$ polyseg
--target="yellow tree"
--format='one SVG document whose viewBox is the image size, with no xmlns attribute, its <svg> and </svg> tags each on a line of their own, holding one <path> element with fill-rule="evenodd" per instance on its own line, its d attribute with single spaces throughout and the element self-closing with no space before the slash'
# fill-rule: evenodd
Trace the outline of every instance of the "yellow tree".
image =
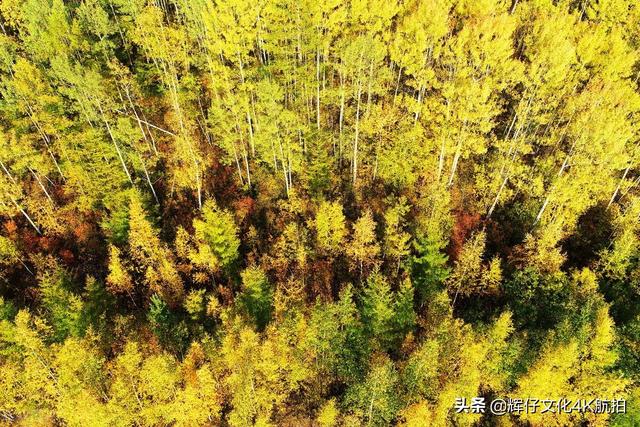
<svg viewBox="0 0 640 427">
<path fill-rule="evenodd" d="M 369 267 L 373 265 L 380 252 L 380 247 L 376 238 L 376 223 L 373 218 L 371 211 L 367 210 L 355 223 L 352 238 L 346 250 L 353 262 L 355 268 L 359 270 L 360 277 L 362 278 L 365 266 Z"/>
<path fill-rule="evenodd" d="M 148 219 L 141 199 L 136 193 L 132 193 L 129 206 L 129 248 L 131 255 L 151 292 L 157 292 L 163 295 L 169 302 L 176 302 L 182 298 L 183 290 L 182 281 L 175 266 L 173 255 L 167 246 L 159 239 L 158 234 Z"/>
<path fill-rule="evenodd" d="M 333 255 L 338 254 L 343 250 L 343 246 L 346 235 L 346 231 L 345 219 L 340 202 L 332 202 L 322 201 L 318 208 L 315 219 L 315 225 L 317 244 L 320 251 Z"/>
</svg>

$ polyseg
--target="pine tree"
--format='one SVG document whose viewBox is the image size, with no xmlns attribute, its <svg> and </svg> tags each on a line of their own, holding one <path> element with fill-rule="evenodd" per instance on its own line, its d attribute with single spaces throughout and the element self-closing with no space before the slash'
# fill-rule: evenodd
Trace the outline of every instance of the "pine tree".
<svg viewBox="0 0 640 427">
<path fill-rule="evenodd" d="M 238 249 L 240 244 L 237 234 L 237 228 L 231 213 L 218 209 L 213 202 L 208 202 L 203 206 L 202 215 L 202 219 L 194 219 L 193 224 L 194 230 L 194 237 L 198 249 L 190 254 L 190 259 L 194 264 L 202 266 L 211 271 L 215 272 L 224 268 L 229 268 L 238 256 Z"/>
<path fill-rule="evenodd" d="M 352 259 L 355 265 L 354 267 L 358 269 L 361 278 L 363 274 L 365 265 L 370 266 L 375 263 L 377 257 L 380 251 L 380 247 L 377 243 L 375 230 L 376 224 L 370 211 L 367 211 L 355 222 L 352 240 L 347 248 L 347 252 Z"/>
<path fill-rule="evenodd" d="M 270 320 L 273 307 L 273 291 L 264 272 L 258 268 L 254 267 L 250 267 L 242 272 L 242 292 L 240 295 L 241 306 L 252 319 L 259 330 L 263 330 Z"/>
<path fill-rule="evenodd" d="M 320 203 L 315 219 L 315 224 L 317 244 L 320 251 L 330 254 L 338 254 L 343 250 L 343 246 L 346 235 L 345 217 L 342 211 L 342 206 L 337 202 L 328 202 L 324 201 Z"/>
</svg>

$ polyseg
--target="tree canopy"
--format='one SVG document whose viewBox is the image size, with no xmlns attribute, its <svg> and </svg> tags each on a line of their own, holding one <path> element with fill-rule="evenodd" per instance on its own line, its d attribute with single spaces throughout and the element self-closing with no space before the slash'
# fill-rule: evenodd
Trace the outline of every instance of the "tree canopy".
<svg viewBox="0 0 640 427">
<path fill-rule="evenodd" d="M 136 426 L 367 425 L 485 426 L 639 425 L 640 413 L 640 5 L 631 0 L 136 0 L 0 0 L 0 423 L 4 425 Z M 626 399 L 627 413 L 515 413 L 504 416 L 454 411 L 456 399 Z"/>
</svg>

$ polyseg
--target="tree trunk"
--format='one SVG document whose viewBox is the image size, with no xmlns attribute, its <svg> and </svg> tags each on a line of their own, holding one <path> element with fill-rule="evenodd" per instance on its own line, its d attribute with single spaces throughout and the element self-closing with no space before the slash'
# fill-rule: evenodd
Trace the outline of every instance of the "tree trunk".
<svg viewBox="0 0 640 427">
<path fill-rule="evenodd" d="M 40 230 L 32 220 L 30 217 L 26 212 L 17 202 L 14 198 L 9 195 L 10 199 L 27 220 L 29 223 L 36 231 L 39 235 L 43 235 L 42 234 Z"/>
<path fill-rule="evenodd" d="M 320 123 L 321 119 L 320 114 L 320 51 L 321 50 L 317 49 L 316 56 L 316 78 L 317 82 L 316 86 L 316 96 L 317 100 L 316 105 L 316 121 L 318 131 L 320 128 Z"/>
<path fill-rule="evenodd" d="M 352 182 L 355 187 L 357 179 L 357 160 L 358 152 L 359 130 L 359 121 L 361 101 L 361 96 L 362 86 L 360 81 L 359 83 L 357 98 L 356 120 L 355 127 L 355 133 L 353 155 L 353 160 L 352 162 L 353 176 Z"/>
<path fill-rule="evenodd" d="M 42 190 L 46 196 L 48 200 L 52 206 L 56 206 L 55 205 L 50 195 L 43 184 L 39 177 L 34 170 L 29 167 L 28 168 L 28 169 L 35 178 L 39 185 Z"/>
<path fill-rule="evenodd" d="M 534 221 L 534 225 L 538 223 L 542 216 L 550 200 L 550 194 L 556 185 L 552 185 L 548 192 L 544 202 Z M 571 151 L 573 150 L 573 146 L 575 146 L 575 141 L 569 154 L 565 158 L 561 167 L 558 173 L 557 178 L 559 178 L 563 173 L 566 167 L 571 156 Z"/>
<path fill-rule="evenodd" d="M 99 103 L 97 104 L 98 108 L 101 114 L 101 116 L 106 126 L 109 135 L 115 148 L 122 166 L 125 172 L 130 183 L 133 184 L 132 178 L 126 165 L 124 158 L 112 132 L 109 124 Z"/>
</svg>

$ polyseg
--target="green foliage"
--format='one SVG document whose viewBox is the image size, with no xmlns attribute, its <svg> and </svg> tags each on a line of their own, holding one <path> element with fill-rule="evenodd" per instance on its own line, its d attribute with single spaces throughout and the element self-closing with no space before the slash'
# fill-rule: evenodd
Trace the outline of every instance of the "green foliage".
<svg viewBox="0 0 640 427">
<path fill-rule="evenodd" d="M 0 321 L 5 321 L 3 320 L 9 321 L 13 320 L 13 319 L 17 313 L 17 309 L 11 301 L 5 301 L 5 299 L 0 296 Z"/>
<path fill-rule="evenodd" d="M 377 426 L 388 425 L 393 421 L 400 406 L 399 396 L 393 391 L 398 381 L 398 374 L 392 362 L 384 357 L 374 357 L 369 372 L 363 382 L 353 386 L 347 393 L 345 399 L 345 405 L 351 411 L 357 414 L 364 423 Z"/>
<path fill-rule="evenodd" d="M 409 209 L 405 199 L 401 199 L 397 204 L 386 211 L 384 217 L 385 226 L 384 247 L 385 256 L 397 261 L 399 269 L 402 260 L 408 256 L 410 252 L 410 247 L 409 243 L 411 238 L 410 234 L 403 230 L 405 223 L 405 217 Z"/>
<path fill-rule="evenodd" d="M 640 167 L 640 7 L 631 0 L 320 0 L 161 0 L 0 0 L 0 423 L 29 426 L 260 426 L 317 424 L 321 426 L 638 425 L 640 370 Z M 628 398 L 628 414 L 524 414 L 501 417 L 453 411 L 456 397 L 554 398 Z"/>
<path fill-rule="evenodd" d="M 617 414 L 613 416 L 611 422 L 611 426 L 618 427 L 630 427 L 636 425 L 640 422 L 640 407 L 638 403 L 638 400 L 640 392 L 637 387 L 635 387 L 630 394 L 631 398 L 629 401 L 627 401 L 626 413 L 622 414 Z"/>
<path fill-rule="evenodd" d="M 186 325 L 167 305 L 158 295 L 154 294 L 150 299 L 150 305 L 147 312 L 147 319 L 152 330 L 162 345 L 178 353 L 182 353 L 187 346 L 188 332 Z"/>
<path fill-rule="evenodd" d="M 39 288 L 42 296 L 42 304 L 53 330 L 52 338 L 56 341 L 62 341 L 68 336 L 78 336 L 83 333 L 83 329 L 81 319 L 84 303 L 81 298 L 70 290 L 71 284 L 70 279 L 66 273 L 58 267 L 58 268 L 40 278 Z"/>
<path fill-rule="evenodd" d="M 625 372 L 631 373 L 636 376 L 640 371 L 640 353 L 638 348 L 640 341 L 640 316 L 621 326 L 619 331 L 620 337 L 620 355 L 619 364 Z"/>
<path fill-rule="evenodd" d="M 364 328 L 353 300 L 353 291 L 350 285 L 343 289 L 337 302 L 326 304 L 319 304 L 314 307 L 309 322 L 310 335 L 308 344 L 313 351 L 318 364 L 318 369 L 324 376 L 319 377 L 320 381 L 330 383 L 334 381 L 349 383 L 359 380 L 364 372 L 364 364 L 369 351 Z"/>
<path fill-rule="evenodd" d="M 413 308 L 413 288 L 408 280 L 401 284 L 397 292 L 393 292 L 387 280 L 378 272 L 374 272 L 368 279 L 362 294 L 362 318 L 371 340 L 378 343 L 386 350 L 396 349 L 408 332 L 412 331 L 415 323 L 415 314 Z"/>
<path fill-rule="evenodd" d="M 202 220 L 196 218 L 193 222 L 195 237 L 197 244 L 197 251 L 191 254 L 190 258 L 195 265 L 202 265 L 215 271 L 221 268 L 229 268 L 238 256 L 238 250 L 240 242 L 237 236 L 237 229 L 232 214 L 226 211 L 221 210 L 212 202 L 207 202 L 204 206 L 202 212 Z"/>
<path fill-rule="evenodd" d="M 536 326 L 550 328 L 559 322 L 565 312 L 565 292 L 567 285 L 567 279 L 562 275 L 545 276 L 533 269 L 529 268 L 515 272 L 512 279 L 504 282 L 504 291 L 508 300 L 511 301 L 511 308 L 516 324 L 528 327 Z"/>
<path fill-rule="evenodd" d="M 242 272 L 242 291 L 240 295 L 240 301 L 241 307 L 249 316 L 259 330 L 263 330 L 266 326 L 271 318 L 273 307 L 273 291 L 265 274 L 261 269 L 254 267 L 250 267 Z"/>
<path fill-rule="evenodd" d="M 319 196 L 323 195 L 327 190 L 331 188 L 332 180 L 333 160 L 330 155 L 330 148 L 326 145 L 318 141 L 314 144 L 310 144 L 309 154 L 308 169 L 307 167 L 309 193 Z"/>
<path fill-rule="evenodd" d="M 104 285 L 95 278 L 88 276 L 84 288 L 82 313 L 80 323 L 85 331 L 92 327 L 91 332 L 106 335 L 109 331 L 109 318 L 115 307 L 115 302 L 111 294 L 108 293 Z"/>
<path fill-rule="evenodd" d="M 405 388 L 410 399 L 414 399 L 422 397 L 433 399 L 437 396 L 438 390 L 438 381 L 439 367 L 437 363 L 439 351 L 439 343 L 435 340 L 427 340 L 420 345 L 411 355 L 402 373 L 402 381 Z"/>
<path fill-rule="evenodd" d="M 392 324 L 394 316 L 394 306 L 393 295 L 389 283 L 378 273 L 373 273 L 368 279 L 366 288 L 364 289 L 362 299 L 362 313 L 363 321 L 366 326 L 371 337 L 375 337 L 385 348 L 389 346 L 389 342 L 394 338 L 392 335 Z"/>
<path fill-rule="evenodd" d="M 442 253 L 443 244 L 432 240 L 427 237 L 423 237 L 414 240 L 413 242 L 416 254 L 410 259 L 413 281 L 416 285 L 417 292 L 419 296 L 419 301 L 424 302 L 426 298 L 437 290 L 440 285 L 444 284 L 445 280 L 449 277 L 450 270 L 447 266 L 447 256 Z"/>
</svg>

